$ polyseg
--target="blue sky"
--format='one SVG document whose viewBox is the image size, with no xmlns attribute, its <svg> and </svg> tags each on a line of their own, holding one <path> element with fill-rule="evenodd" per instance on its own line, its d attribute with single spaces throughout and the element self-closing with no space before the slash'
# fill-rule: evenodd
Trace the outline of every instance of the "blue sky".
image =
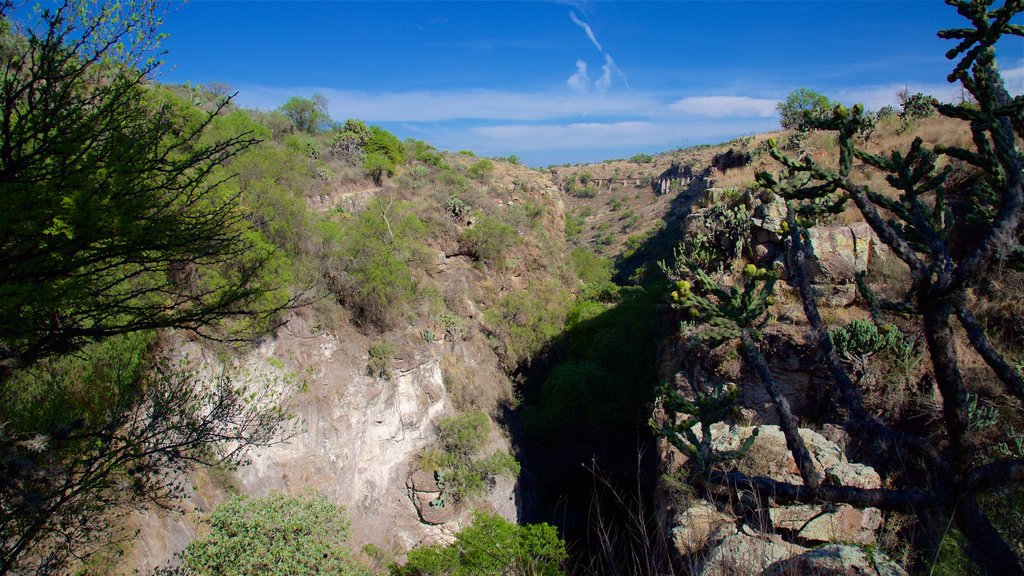
<svg viewBox="0 0 1024 576">
<path fill-rule="evenodd" d="M 421 138 L 445 150 L 471 149 L 482 155 L 518 155 L 530 165 L 593 161 L 708 142 L 778 128 L 775 103 L 796 87 L 809 87 L 846 103 L 862 102 L 872 109 L 895 101 L 895 92 L 905 86 L 949 99 L 958 91 L 943 80 L 952 66 L 942 55 L 952 44 L 935 37 L 937 29 L 961 25 L 962 19 L 940 0 L 843 2 L 839 1 L 518 2 L 213 2 L 200 0 L 177 6 L 165 19 L 167 62 L 160 79 L 166 82 L 226 82 L 240 91 L 237 100 L 242 106 L 274 109 L 292 95 L 325 94 L 335 120 L 355 117 L 384 126 L 400 136 Z M 1006 38 L 1000 48 L 1001 64 L 1013 92 L 1024 92 L 1024 41 Z"/>
</svg>

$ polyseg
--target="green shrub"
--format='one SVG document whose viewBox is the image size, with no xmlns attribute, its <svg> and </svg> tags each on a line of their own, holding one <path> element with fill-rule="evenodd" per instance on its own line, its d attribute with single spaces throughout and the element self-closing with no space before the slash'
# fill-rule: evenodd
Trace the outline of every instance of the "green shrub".
<svg viewBox="0 0 1024 576">
<path fill-rule="evenodd" d="M 800 88 L 790 92 L 786 99 L 777 105 L 777 110 L 780 115 L 780 123 L 783 128 L 790 129 L 804 130 L 808 128 L 807 119 L 818 119 L 823 118 L 831 111 L 833 104 L 827 97 L 815 91 L 804 88 Z"/>
<path fill-rule="evenodd" d="M 360 319 L 381 328 L 390 327 L 402 317 L 416 296 L 416 282 L 410 265 L 421 256 L 423 250 L 419 242 L 425 233 L 425 226 L 404 203 L 390 203 L 378 198 L 357 216 L 349 220 L 342 233 L 340 253 L 345 274 L 339 274 L 334 280 L 336 288 Z"/>
<path fill-rule="evenodd" d="M 444 419 L 437 424 L 437 433 L 440 446 L 446 451 L 455 453 L 461 456 L 467 456 L 476 452 L 483 448 L 490 430 L 490 420 L 484 412 L 478 410 L 464 414 Z"/>
<path fill-rule="evenodd" d="M 638 164 L 644 164 L 653 162 L 654 158 L 651 154 L 640 153 L 631 157 L 629 160 Z"/>
<path fill-rule="evenodd" d="M 489 330 L 496 338 L 501 347 L 499 351 L 506 367 L 513 368 L 533 355 L 562 331 L 572 300 L 571 293 L 554 280 L 540 282 L 531 281 L 525 290 L 510 292 L 498 300 L 484 315 Z"/>
<path fill-rule="evenodd" d="M 443 419 L 436 425 L 437 447 L 422 451 L 419 458 L 421 468 L 435 473 L 442 491 L 441 505 L 454 504 L 486 493 L 493 479 L 498 476 L 518 477 L 520 470 L 519 464 L 514 457 L 506 452 L 498 452 L 482 458 L 480 453 L 486 445 L 491 429 L 491 422 L 487 414 L 480 410 L 470 412 Z"/>
<path fill-rule="evenodd" d="M 499 516 L 477 512 L 472 524 L 458 533 L 455 542 L 448 546 L 421 546 L 410 551 L 405 566 L 391 566 L 391 576 L 502 576 L 510 574 L 537 576 L 553 576 L 564 574 L 562 566 L 567 558 L 565 543 L 558 536 L 555 528 L 547 524 L 534 524 L 523 526 L 508 522 Z"/>
<path fill-rule="evenodd" d="M 473 226 L 464 231 L 461 238 L 461 242 L 464 248 L 476 259 L 483 262 L 491 268 L 500 269 L 506 265 L 506 259 L 510 251 L 519 244 L 519 236 L 514 228 L 491 216 L 481 215 Z"/>
<path fill-rule="evenodd" d="M 900 117 L 906 122 L 911 122 L 915 120 L 929 117 L 935 115 L 936 111 L 935 106 L 935 98 L 919 92 L 911 95 L 908 90 L 904 89 L 897 94 L 901 110 Z"/>
<path fill-rule="evenodd" d="M 391 378 L 391 366 L 395 352 L 395 347 L 393 343 L 383 340 L 370 344 L 368 351 L 368 362 L 367 371 L 371 376 L 388 380 Z"/>
<path fill-rule="evenodd" d="M 469 166 L 468 171 L 469 175 L 478 180 L 485 181 L 494 173 L 494 165 L 489 159 L 483 159 Z"/>
<path fill-rule="evenodd" d="M 368 176 L 378 185 L 381 185 L 385 177 L 393 176 L 396 170 L 396 164 L 382 154 L 376 153 L 368 153 L 363 160 L 363 168 Z"/>
<path fill-rule="evenodd" d="M 270 576 L 293 576 L 321 574 L 352 575 L 365 573 L 354 563 L 346 544 L 351 531 L 349 521 L 343 508 L 332 504 L 322 495 L 309 493 L 298 498 L 279 494 L 258 498 L 234 495 L 210 515 L 210 533 L 191 542 L 182 557 L 184 567 L 197 575 L 244 576 L 259 574 Z"/>
</svg>

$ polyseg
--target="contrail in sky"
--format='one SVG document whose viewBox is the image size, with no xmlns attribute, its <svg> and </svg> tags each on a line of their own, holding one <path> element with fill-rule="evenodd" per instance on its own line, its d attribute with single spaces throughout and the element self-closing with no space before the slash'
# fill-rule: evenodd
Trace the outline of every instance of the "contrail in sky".
<svg viewBox="0 0 1024 576">
<path fill-rule="evenodd" d="M 574 11 L 570 11 L 570 17 L 572 21 L 583 29 L 596 48 L 603 53 L 604 52 L 602 47 L 598 41 L 589 24 L 579 19 L 576 15 Z"/>
</svg>

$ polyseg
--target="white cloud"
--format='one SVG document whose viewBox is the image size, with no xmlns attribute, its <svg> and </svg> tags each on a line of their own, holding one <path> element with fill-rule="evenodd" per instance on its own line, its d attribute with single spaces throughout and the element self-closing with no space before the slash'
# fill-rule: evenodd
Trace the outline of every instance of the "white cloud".
<svg viewBox="0 0 1024 576">
<path fill-rule="evenodd" d="M 613 75 L 617 76 L 622 79 L 628 88 L 628 81 L 624 74 L 619 68 L 610 54 L 605 54 L 605 63 L 602 67 L 602 76 L 594 83 L 598 91 L 603 92 L 607 91 L 611 86 L 613 82 Z"/>
<path fill-rule="evenodd" d="M 643 120 L 633 121 L 554 124 L 516 124 L 474 127 L 469 129 L 465 135 L 473 149 L 484 154 L 499 153 L 509 150 L 528 152 L 544 151 L 629 148 L 638 149 L 666 149 L 713 140 L 725 140 L 738 135 L 764 131 L 769 128 L 777 128 L 777 124 L 771 127 L 762 119 L 747 119 L 723 122 L 694 119 L 690 121 L 680 120 L 671 122 Z"/>
<path fill-rule="evenodd" d="M 1001 70 L 1001 73 L 1007 90 L 1013 95 L 1024 95 L 1024 61 L 1017 66 Z"/>
<path fill-rule="evenodd" d="M 244 107 L 271 109 L 278 107 L 293 95 L 323 94 L 329 101 L 329 111 L 334 119 L 359 118 L 369 122 L 441 122 L 451 120 L 478 120 L 535 121 L 572 118 L 607 116 L 641 118 L 657 117 L 665 115 L 665 107 L 660 98 L 650 93 L 610 94 L 576 94 L 565 91 L 539 92 L 519 92 L 475 89 L 444 91 L 366 92 L 309 87 L 275 88 L 252 85 L 239 85 L 238 104 Z"/>
<path fill-rule="evenodd" d="M 570 11 L 570 17 L 573 22 L 584 30 L 588 37 L 597 49 L 603 53 L 603 49 L 597 39 L 590 25 L 584 22 L 577 17 L 574 11 Z"/>
<path fill-rule="evenodd" d="M 764 118 L 776 116 L 777 100 L 736 96 L 700 96 L 683 98 L 669 105 L 671 111 L 682 115 L 699 116 L 714 118 L 741 117 L 759 117 Z"/>
<path fill-rule="evenodd" d="M 898 92 L 905 89 L 912 93 L 919 92 L 933 96 L 944 102 L 951 102 L 958 101 L 960 94 L 960 84 L 943 83 L 939 84 L 915 84 L 893 83 L 893 84 L 861 86 L 835 90 L 827 93 L 825 95 L 846 105 L 863 104 L 868 110 L 877 110 L 886 105 L 898 106 Z"/>
<path fill-rule="evenodd" d="M 590 79 L 587 73 L 587 65 L 585 61 L 581 60 L 576 60 L 576 72 L 568 78 L 566 84 L 572 89 L 579 92 L 588 92 L 590 85 Z"/>
</svg>

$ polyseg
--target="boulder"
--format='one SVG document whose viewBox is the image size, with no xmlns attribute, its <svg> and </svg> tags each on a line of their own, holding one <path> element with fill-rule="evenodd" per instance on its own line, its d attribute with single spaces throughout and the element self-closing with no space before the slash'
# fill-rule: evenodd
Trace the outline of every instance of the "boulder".
<svg viewBox="0 0 1024 576">
<path fill-rule="evenodd" d="M 457 514 L 454 505 L 445 502 L 440 488 L 433 473 L 418 469 L 409 476 L 407 481 L 410 497 L 422 523 L 430 525 L 438 525 L 448 523 L 456 519 Z"/>
<path fill-rule="evenodd" d="M 758 244 L 781 243 L 783 239 L 779 234 L 782 224 L 786 220 L 787 210 L 785 202 L 781 197 L 771 193 L 760 195 L 757 199 L 752 199 L 753 209 L 751 220 L 753 243 Z"/>
<path fill-rule="evenodd" d="M 808 271 L 812 282 L 816 284 L 846 284 L 854 282 L 854 274 L 867 270 L 869 255 L 873 239 L 873 233 L 869 225 L 862 221 L 851 225 L 825 227 L 819 226 L 808 229 L 808 237 L 813 256 L 808 259 Z"/>
<path fill-rule="evenodd" d="M 848 545 L 831 544 L 780 560 L 769 567 L 762 573 L 766 576 L 800 575 L 821 576 L 827 575 L 834 576 L 906 576 L 907 572 L 875 548 L 869 551 L 859 547 Z"/>
<path fill-rule="evenodd" d="M 785 542 L 776 535 L 752 535 L 745 533 L 739 533 L 725 539 L 708 554 L 698 572 L 699 576 L 754 576 L 760 574 L 770 567 L 785 561 L 806 551 L 806 548 Z"/>
<path fill-rule="evenodd" d="M 779 481 L 795 484 L 803 484 L 794 459 L 787 446 L 784 435 L 778 425 L 763 425 L 758 427 L 758 436 L 744 458 L 737 463 L 739 469 L 749 475 L 756 475 L 769 477 Z M 800 433 L 811 455 L 816 469 L 822 474 L 831 469 L 838 476 L 849 473 L 844 468 L 849 466 L 842 449 L 816 432 L 808 429 L 800 429 Z M 743 441 L 753 433 L 754 427 L 728 425 L 724 423 L 717 423 L 711 426 L 712 444 L 715 450 L 736 450 L 742 445 Z M 696 429 L 696 435 L 700 437 L 700 430 Z"/>
<path fill-rule="evenodd" d="M 704 549 L 709 544 L 721 540 L 736 533 L 734 518 L 717 510 L 714 505 L 703 501 L 698 501 L 686 509 L 677 514 L 673 522 L 674 526 L 671 530 L 671 537 L 677 551 L 682 555 L 689 555 Z"/>
<path fill-rule="evenodd" d="M 798 539 L 812 543 L 833 542 L 852 542 L 862 544 L 874 544 L 877 530 L 882 526 L 882 514 L 878 509 L 870 508 L 862 510 L 843 503 L 829 510 L 817 505 L 796 505 L 769 509 L 769 515 L 775 529 L 789 531 Z"/>
</svg>

